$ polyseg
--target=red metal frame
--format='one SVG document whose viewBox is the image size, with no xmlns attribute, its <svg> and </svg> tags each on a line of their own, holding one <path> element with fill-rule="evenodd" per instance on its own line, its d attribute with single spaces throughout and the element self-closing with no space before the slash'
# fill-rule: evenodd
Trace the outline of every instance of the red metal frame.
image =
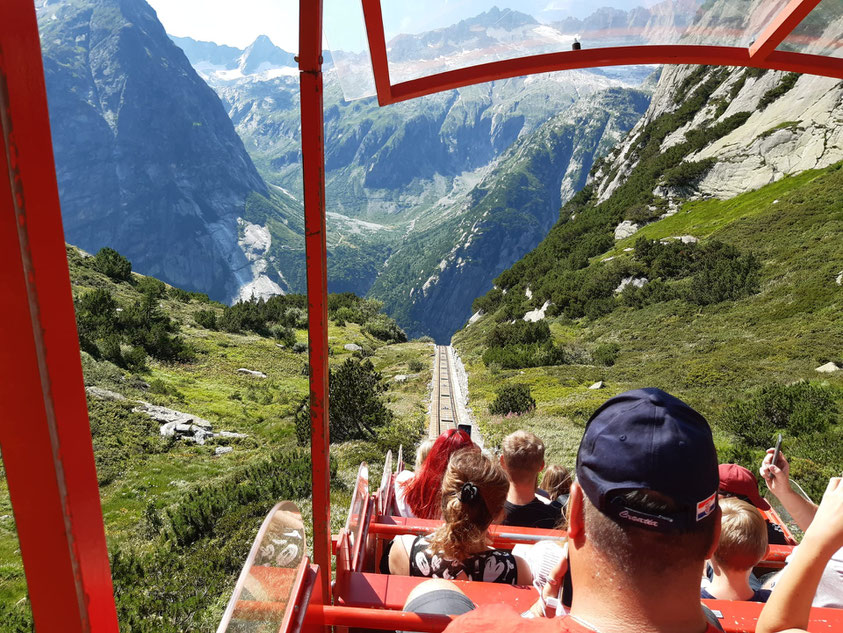
<svg viewBox="0 0 843 633">
<path fill-rule="evenodd" d="M 654 45 L 573 50 L 492 62 L 436 74 L 392 85 L 388 94 L 378 96 L 379 102 L 394 103 L 452 89 L 499 79 L 509 78 L 544 72 L 633 64 L 693 64 L 754 67 L 813 74 L 843 79 L 843 59 L 775 50 L 763 59 L 752 58 L 747 48 L 715 46 Z"/>
<path fill-rule="evenodd" d="M 0 303 L 7 335 L 0 349 L 0 395 L 5 407 L 0 439 L 36 626 L 39 630 L 86 631 L 117 631 L 117 622 L 80 363 L 55 175 L 37 22 L 32 0 L 4 0 L 0 22 L 0 106 L 3 144 L 0 156 Z M 300 0 L 300 56 L 302 147 L 306 230 L 313 476 L 314 542 L 313 601 L 331 600 L 328 592 L 331 546 L 329 523 L 328 344 L 322 60 L 322 0 Z M 751 66 L 843 78 L 843 59 L 774 50 L 816 4 L 818 0 L 791 0 L 750 48 L 675 45 L 584 49 L 496 62 L 437 74 L 394 85 L 390 82 L 379 0 L 363 0 L 379 102 L 384 105 L 475 83 L 547 71 L 626 64 L 664 63 Z M 310 612 L 307 621 L 337 619 L 343 611 Z"/>
<path fill-rule="evenodd" d="M 811 11 L 819 4 L 820 0 L 791 0 L 775 17 L 749 47 L 749 55 L 755 61 L 760 61 L 766 59 L 786 38 Z"/>
<path fill-rule="evenodd" d="M 117 631 L 117 621 L 92 446 L 56 180 L 38 28 L 32 0 L 4 0 L 0 22 L 0 118 L 2 125 L 0 156 L 0 304 L 5 334 L 0 350 L 0 402 L 4 403 L 0 440 L 36 629 L 46 631 Z"/>
<path fill-rule="evenodd" d="M 331 541 L 330 526 L 330 476 L 328 419 L 329 393 L 327 290 L 327 263 L 325 196 L 322 55 L 322 0 L 300 0 L 300 50 L 298 58 L 300 73 L 302 153 L 307 269 L 309 359 L 310 389 L 312 483 L 313 528 L 313 543 L 314 561 L 322 570 L 330 570 Z M 329 595 L 329 579 L 327 573 L 321 577 L 323 595 Z"/>
</svg>

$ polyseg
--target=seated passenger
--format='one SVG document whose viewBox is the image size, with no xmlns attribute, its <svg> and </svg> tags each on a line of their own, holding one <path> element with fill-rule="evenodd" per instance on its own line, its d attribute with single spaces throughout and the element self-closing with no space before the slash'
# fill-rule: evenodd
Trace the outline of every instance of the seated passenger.
<svg viewBox="0 0 843 633">
<path fill-rule="evenodd" d="M 406 485 L 416 474 L 412 471 L 406 469 L 397 474 L 394 483 L 394 490 L 395 508 L 398 516 L 407 517 L 415 517 L 406 500 Z M 428 456 L 434 444 L 434 440 L 430 439 L 425 439 L 417 448 L 414 467 L 416 472 L 420 470 L 424 462 Z"/>
<path fill-rule="evenodd" d="M 503 521 L 503 525 L 553 529 L 561 519 L 561 511 L 559 506 L 550 506 L 548 500 L 537 495 L 537 475 L 544 467 L 544 444 L 535 434 L 525 431 L 517 431 L 505 437 L 501 444 L 502 454 L 500 460 L 502 466 L 509 478 L 510 483 L 505 505 L 506 515 Z"/>
<path fill-rule="evenodd" d="M 405 515 L 426 519 L 441 519 L 441 489 L 442 479 L 452 455 L 461 449 L 474 446 L 469 436 L 463 431 L 451 429 L 442 433 L 435 441 L 421 468 L 417 468 L 416 475 L 403 485 L 404 500 L 411 514 Z"/>
<path fill-rule="evenodd" d="M 750 503 L 760 510 L 766 511 L 770 509 L 769 503 L 759 494 L 757 481 L 751 471 L 737 464 L 720 464 L 719 468 L 720 482 L 720 497 L 734 497 Z M 786 545 L 788 542 L 780 525 L 765 519 L 768 540 L 770 544 Z"/>
<path fill-rule="evenodd" d="M 422 613 L 462 614 L 445 629 L 445 633 L 501 633 L 515 631 L 522 633 L 623 633 L 637 631 L 652 633 L 716 633 L 716 625 L 708 624 L 699 597 L 700 569 L 716 548 L 719 523 L 717 457 L 710 429 L 704 417 L 677 399 L 657 389 L 641 389 L 616 396 L 600 407 L 587 424 L 577 459 L 577 481 L 572 485 L 568 507 L 568 558 L 554 570 L 543 592 L 545 599 L 557 596 L 562 575 L 569 562 L 574 589 L 570 616 L 553 620 L 521 618 L 522 605 L 486 604 L 477 608 L 451 584 L 441 581 L 420 584 L 411 594 L 404 609 Z M 558 612 L 549 599 L 546 605 L 538 604 L 537 615 L 550 617 Z"/>
<path fill-rule="evenodd" d="M 444 524 L 431 534 L 422 536 L 406 535 L 396 538 L 389 554 L 389 569 L 392 574 L 515 584 L 528 584 L 533 580 L 527 563 L 507 551 L 491 548 L 488 544 L 488 529 L 494 519 L 501 515 L 508 488 L 508 482 L 505 474 L 495 462 L 475 448 L 463 450 L 455 454 L 448 465 L 442 484 L 441 507 Z"/>
<path fill-rule="evenodd" d="M 551 465 L 546 469 L 541 481 L 540 488 L 546 492 L 552 506 L 559 507 L 560 513 L 567 503 L 572 481 L 571 475 L 569 470 L 563 466 L 559 465 Z"/>
<path fill-rule="evenodd" d="M 816 505 L 793 490 L 789 478 L 790 466 L 783 452 L 779 453 L 776 464 L 771 464 L 775 449 L 769 448 L 762 464 L 760 474 L 770 490 L 781 503 L 785 510 L 792 516 L 798 527 L 806 533 L 812 525 L 818 510 Z M 843 543 L 838 549 L 827 557 L 827 564 L 820 577 L 813 600 L 813 607 L 843 608 Z M 801 543 L 788 558 L 785 569 L 764 585 L 768 588 L 778 587 L 781 578 L 785 576 L 799 550 L 804 549 L 805 539 Z"/>
<path fill-rule="evenodd" d="M 794 553 L 774 592 L 760 614 L 755 633 L 798 633 L 807 629 L 812 601 L 830 564 L 830 558 L 843 549 L 843 479 L 834 476 L 830 481 L 819 507 L 814 506 L 814 512 L 801 543 Z M 776 478 L 785 470 L 780 467 L 770 464 L 771 458 L 769 454 L 765 461 L 766 471 Z M 776 481 L 773 486 L 784 482 Z"/>
<path fill-rule="evenodd" d="M 722 516 L 719 543 L 710 561 L 713 571 L 713 577 L 701 591 L 701 598 L 714 599 L 766 602 L 770 594 L 769 590 L 760 589 L 755 590 L 750 586 L 749 579 L 753 569 L 765 556 L 768 544 L 765 522 L 758 509 L 749 503 L 736 498 L 727 498 L 720 501 Z"/>
</svg>

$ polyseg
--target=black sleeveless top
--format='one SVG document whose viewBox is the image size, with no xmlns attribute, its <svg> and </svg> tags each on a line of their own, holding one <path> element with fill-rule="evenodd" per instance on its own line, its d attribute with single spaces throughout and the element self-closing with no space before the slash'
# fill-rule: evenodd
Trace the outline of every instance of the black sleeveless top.
<svg viewBox="0 0 843 633">
<path fill-rule="evenodd" d="M 425 536 L 418 536 L 413 541 L 410 552 L 410 575 L 415 576 L 450 579 L 455 579 L 462 571 L 470 580 L 501 583 L 515 585 L 517 581 L 517 568 L 514 556 L 508 551 L 493 549 L 473 555 L 460 562 L 445 558 L 431 551 L 429 542 Z"/>
</svg>

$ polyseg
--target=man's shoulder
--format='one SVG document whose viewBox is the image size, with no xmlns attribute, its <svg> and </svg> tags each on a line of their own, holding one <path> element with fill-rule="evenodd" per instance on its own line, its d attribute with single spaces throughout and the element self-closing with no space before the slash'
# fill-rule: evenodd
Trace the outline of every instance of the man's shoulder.
<svg viewBox="0 0 843 633">
<path fill-rule="evenodd" d="M 445 633 L 494 633 L 498 632 L 531 633 L 595 633 L 570 618 L 523 618 L 511 605 L 495 604 L 482 606 L 458 617 L 445 629 Z"/>
</svg>

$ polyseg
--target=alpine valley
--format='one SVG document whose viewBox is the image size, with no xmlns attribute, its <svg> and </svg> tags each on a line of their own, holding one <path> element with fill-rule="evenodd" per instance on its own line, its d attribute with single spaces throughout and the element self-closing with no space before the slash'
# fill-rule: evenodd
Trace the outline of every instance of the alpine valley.
<svg viewBox="0 0 843 633">
<path fill-rule="evenodd" d="M 145 0 L 42 0 L 39 11 L 61 197 L 68 240 L 91 252 L 108 245 L 129 256 L 137 270 L 224 301 L 305 290 L 297 68 L 292 56 L 261 35 L 246 50 L 168 36 Z M 471 87 L 384 108 L 372 98 L 345 102 L 335 67 L 327 63 L 325 106 L 330 291 L 350 291 L 380 299 L 411 336 L 429 334 L 444 342 L 468 318 L 472 299 L 490 288 L 493 277 L 537 245 L 557 219 L 559 206 L 581 188 L 594 161 L 622 139 L 649 105 L 651 67 L 546 74 Z M 434 36 L 438 46 L 452 51 L 469 46 L 478 33 L 491 41 L 535 30 L 567 43 L 574 37 L 519 12 L 496 9 L 428 35 L 399 37 L 401 61 L 423 60 Z M 514 223 L 520 228 L 517 240 L 507 237 Z"/>
</svg>

